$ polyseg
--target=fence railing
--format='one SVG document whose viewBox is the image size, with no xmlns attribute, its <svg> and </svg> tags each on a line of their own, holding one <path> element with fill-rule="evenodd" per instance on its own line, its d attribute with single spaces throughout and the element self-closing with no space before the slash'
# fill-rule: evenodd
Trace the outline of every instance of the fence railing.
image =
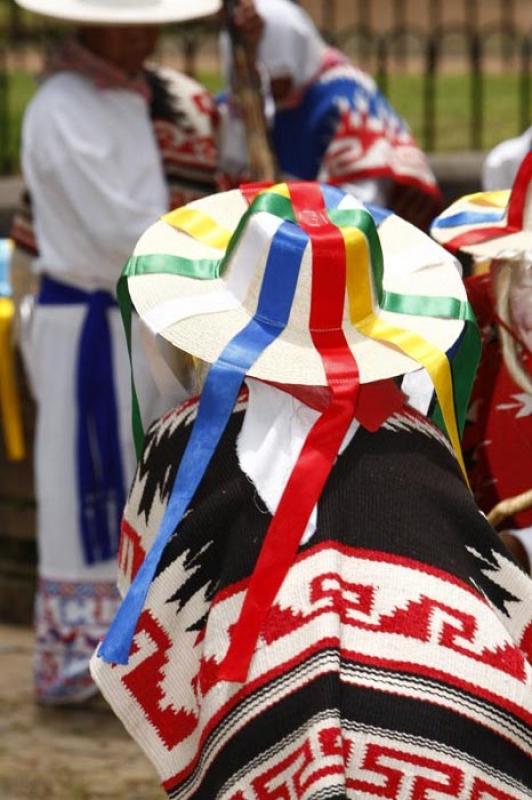
<svg viewBox="0 0 532 800">
<path fill-rule="evenodd" d="M 394 104 L 413 125 L 416 136 L 425 150 L 466 149 L 481 150 L 507 135 L 516 135 L 531 125 L 532 111 L 531 60 L 532 56 L 532 2 L 526 0 L 371 0 L 302 0 L 330 41 L 340 47 L 358 64 L 373 75 Z M 17 170 L 20 122 L 24 104 L 32 91 L 32 77 L 39 69 L 44 43 L 57 34 L 57 28 L 21 11 L 12 0 L 0 0 L 0 172 L 6 174 Z M 217 75 L 217 28 L 212 23 L 167 29 L 160 54 L 161 60 L 192 73 Z M 453 125 L 452 94 L 460 87 L 460 123 L 464 128 L 458 143 L 449 144 L 447 131 L 440 124 L 443 118 L 449 127 Z M 498 111 L 499 97 L 492 94 L 496 85 L 502 93 L 513 92 L 511 111 Z M 397 97 L 400 88 L 404 97 Z"/>
</svg>

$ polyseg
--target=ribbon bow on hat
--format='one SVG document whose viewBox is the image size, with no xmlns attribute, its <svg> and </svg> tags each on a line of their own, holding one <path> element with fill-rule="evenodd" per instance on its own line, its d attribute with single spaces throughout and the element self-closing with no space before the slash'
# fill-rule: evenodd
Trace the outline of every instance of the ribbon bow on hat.
<svg viewBox="0 0 532 800">
<path fill-rule="evenodd" d="M 425 367 L 434 382 L 437 399 L 435 417 L 441 417 L 465 478 L 459 436 L 479 352 L 478 331 L 453 259 L 418 230 L 391 214 L 379 212 L 379 234 L 372 214 L 348 194 L 320 184 L 299 182 L 262 188 L 253 186 L 203 199 L 168 214 L 145 233 L 125 269 L 118 292 L 130 344 L 131 302 L 151 329 L 181 349 L 212 364 L 200 400 L 198 413 L 156 538 L 136 576 L 98 654 L 111 663 L 127 663 L 136 626 L 167 541 L 175 534 L 223 433 L 246 375 L 279 384 L 328 387 L 329 400 L 307 437 L 266 534 L 227 652 L 218 667 L 221 680 L 245 680 L 262 625 L 296 554 L 307 522 L 329 476 L 345 433 L 355 417 L 375 430 L 375 416 L 364 411 L 363 394 L 373 392 L 382 413 L 380 422 L 397 408 L 397 390 L 390 378 Z M 135 428 L 139 445 L 142 435 L 137 402 Z M 405 291 L 414 280 L 421 294 L 415 295 Z"/>
</svg>

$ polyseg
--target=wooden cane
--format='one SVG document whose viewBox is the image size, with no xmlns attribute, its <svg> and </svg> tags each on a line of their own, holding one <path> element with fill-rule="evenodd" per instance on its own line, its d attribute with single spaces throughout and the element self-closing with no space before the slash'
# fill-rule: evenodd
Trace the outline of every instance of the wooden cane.
<svg viewBox="0 0 532 800">
<path fill-rule="evenodd" d="M 255 62 L 254 55 L 233 22 L 233 14 L 236 0 L 224 0 L 224 5 L 227 28 L 230 37 L 233 63 L 233 91 L 238 100 L 244 126 L 250 164 L 250 180 L 276 182 L 279 178 L 279 170 L 269 136 L 265 114 L 260 77 Z"/>
<path fill-rule="evenodd" d="M 499 525 L 503 520 L 516 514 L 529 510 L 532 506 L 532 488 L 514 497 L 506 499 L 500 502 L 488 513 L 487 518 L 491 525 L 495 527 Z"/>
</svg>

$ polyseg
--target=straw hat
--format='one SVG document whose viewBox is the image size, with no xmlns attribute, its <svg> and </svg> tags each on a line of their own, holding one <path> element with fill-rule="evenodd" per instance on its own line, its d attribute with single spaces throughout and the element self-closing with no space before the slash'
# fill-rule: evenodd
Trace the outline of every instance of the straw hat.
<svg viewBox="0 0 532 800">
<path fill-rule="evenodd" d="M 490 259 L 498 257 L 503 251 L 523 252 L 532 248 L 532 152 L 525 157 L 521 164 L 511 190 L 477 193 L 465 196 L 453 203 L 432 223 L 431 234 L 435 240 L 454 252 L 463 252 L 481 259 Z"/>
<path fill-rule="evenodd" d="M 241 190 L 233 190 L 196 201 L 167 215 L 153 225 L 139 240 L 128 270 L 128 288 L 133 305 L 148 327 L 177 347 L 209 363 L 214 363 L 227 343 L 250 322 L 255 313 L 259 291 L 273 235 L 282 221 L 278 217 L 264 211 L 251 215 L 232 248 L 222 275 L 211 280 L 201 280 L 176 274 L 146 274 L 145 263 L 162 263 L 166 257 L 176 257 L 197 263 L 220 260 L 231 237 L 249 206 Z M 465 302 L 466 294 L 453 257 L 416 228 L 389 212 L 382 217 L 378 230 L 384 265 L 382 287 L 372 286 L 372 307 L 379 320 L 422 337 L 440 351 L 448 352 L 463 330 L 463 321 L 396 312 L 379 307 L 377 298 L 383 288 L 385 298 L 393 294 L 453 298 Z M 302 261 L 295 298 L 286 328 L 247 371 L 251 377 L 288 384 L 327 385 L 322 359 L 313 344 L 309 328 L 312 274 L 312 249 L 308 244 Z M 343 332 L 359 367 L 361 384 L 418 370 L 421 365 L 391 345 L 363 335 L 351 321 L 348 301 L 346 295 L 343 318 Z M 326 187 L 330 199 L 333 194 L 336 208 L 329 211 L 330 215 L 364 208 L 358 201 L 338 190 Z M 194 228 L 212 222 L 211 245 L 195 237 Z M 281 184 L 270 191 L 287 195 L 287 184 Z"/>
<path fill-rule="evenodd" d="M 151 0 L 16 0 L 17 4 L 26 10 L 43 15 L 75 23 L 110 25 L 154 24 L 185 21 L 216 13 L 221 7 L 221 0 Z"/>
</svg>

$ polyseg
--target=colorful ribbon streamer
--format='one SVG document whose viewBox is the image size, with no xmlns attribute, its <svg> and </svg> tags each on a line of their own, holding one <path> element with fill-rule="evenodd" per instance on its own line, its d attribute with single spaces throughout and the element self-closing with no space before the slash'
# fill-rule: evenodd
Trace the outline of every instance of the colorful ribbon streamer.
<svg viewBox="0 0 532 800">
<path fill-rule="evenodd" d="M 474 318 L 468 304 L 455 298 L 429 298 L 386 293 L 382 288 L 383 264 L 380 244 L 373 219 L 364 209 L 340 208 L 339 190 L 321 190 L 317 184 L 275 185 L 257 195 L 248 190 L 246 197 L 251 203 L 220 260 L 194 262 L 169 256 L 144 256 L 131 259 L 120 284 L 119 293 L 130 348 L 131 303 L 127 287 L 127 276 L 163 271 L 209 281 L 221 275 L 251 215 L 261 210 L 298 223 L 298 227 L 283 222 L 272 242 L 255 317 L 226 347 L 210 370 L 200 401 L 198 413 L 157 537 L 135 579 L 99 652 L 102 658 L 113 663 L 126 663 L 137 622 L 166 543 L 177 527 L 200 482 L 230 416 L 243 379 L 262 351 L 279 335 L 288 320 L 302 255 L 310 236 L 313 250 L 311 336 L 324 364 L 330 401 L 308 436 L 267 533 L 228 652 L 218 674 L 226 680 L 242 680 L 246 675 L 262 624 L 293 560 L 303 531 L 330 472 L 345 432 L 356 413 L 360 391 L 357 365 L 342 331 L 344 300 L 347 288 L 351 321 L 364 334 L 397 347 L 427 369 L 433 380 L 446 428 L 465 476 L 460 449 L 455 403 L 459 400 L 461 413 L 465 413 L 468 377 L 455 397 L 448 357 L 412 331 L 393 326 L 377 317 L 374 309 L 380 306 L 397 312 L 464 320 L 475 334 Z M 228 233 L 196 207 L 184 215 L 172 215 L 168 222 L 191 236 L 221 242 Z M 335 206 L 327 211 L 325 202 Z"/>
<path fill-rule="evenodd" d="M 260 355 L 283 331 L 288 321 L 304 251 L 308 242 L 307 236 L 295 226 L 283 223 L 274 237 L 266 265 L 255 315 L 245 328 L 230 341 L 209 371 L 201 397 L 197 417 L 186 449 L 180 464 L 171 494 L 157 537 L 136 576 L 111 626 L 99 652 L 104 661 L 123 664 L 127 662 L 137 623 L 163 551 L 170 537 L 174 533 L 189 505 L 214 453 L 232 412 L 243 381 L 248 371 Z"/>
<path fill-rule="evenodd" d="M 341 234 L 324 213 L 324 205 L 319 184 L 293 184 L 290 190 L 298 224 L 310 237 L 312 245 L 312 296 L 310 318 L 310 329 L 313 342 L 321 357 L 331 395 L 331 401 L 310 431 L 286 486 L 267 532 L 246 593 L 240 616 L 232 631 L 230 648 L 219 668 L 219 678 L 228 681 L 245 681 L 259 635 L 269 611 L 299 548 L 302 535 L 334 464 L 341 444 L 355 415 L 360 385 L 358 367 L 345 338 L 342 327 L 346 282 L 346 267 L 345 248 Z"/>
</svg>

